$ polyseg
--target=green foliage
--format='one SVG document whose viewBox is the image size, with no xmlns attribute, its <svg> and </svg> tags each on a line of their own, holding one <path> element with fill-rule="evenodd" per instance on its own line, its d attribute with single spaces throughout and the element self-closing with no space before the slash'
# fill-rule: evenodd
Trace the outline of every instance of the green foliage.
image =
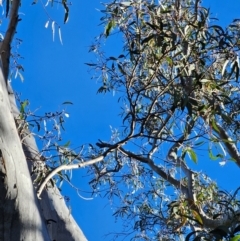
<svg viewBox="0 0 240 241">
<path fill-rule="evenodd" d="M 224 29 L 211 19 L 210 10 L 201 6 L 198 0 L 188 1 L 164 0 L 160 2 L 147 0 L 139 1 L 135 0 L 123 1 L 117 0 L 104 5 L 102 21 L 105 25 L 104 31 L 90 49 L 96 54 L 99 61 L 87 64 L 94 70 L 97 79 L 103 82 L 97 93 L 113 91 L 119 96 L 119 102 L 123 104 L 121 114 L 123 125 L 122 130 L 113 131 L 110 143 L 99 141 L 93 153 L 105 153 L 105 160 L 93 166 L 89 170 L 94 176 L 91 183 L 94 193 L 98 194 L 103 185 L 109 198 L 118 197 L 117 206 L 114 215 L 124 220 L 128 224 L 133 226 L 132 240 L 179 240 L 179 235 L 185 235 L 186 240 L 207 240 L 215 234 L 216 229 L 207 224 L 206 215 L 213 223 L 215 219 L 224 220 L 224 211 L 233 219 L 231 212 L 239 207 L 229 202 L 229 195 L 220 193 L 216 184 L 203 174 L 188 167 L 189 160 L 196 164 L 202 162 L 203 151 L 211 160 L 220 160 L 220 164 L 233 159 L 240 165 L 239 157 L 236 146 L 239 140 L 239 46 L 239 20 L 234 20 L 228 28 Z M 108 38 L 113 38 L 119 44 L 123 43 L 120 53 L 106 53 L 102 48 Z M 222 221 L 222 226 L 226 226 L 229 233 L 233 225 Z M 220 235 L 211 240 L 219 240 L 226 237 Z M 122 230 L 126 236 L 128 230 Z M 189 231 L 188 227 L 192 227 L 193 232 Z M 201 229 L 196 234 L 195 228 Z"/>
<path fill-rule="evenodd" d="M 105 159 L 89 167 L 88 172 L 92 177 L 91 184 L 93 195 L 105 194 L 115 205 L 114 217 L 123 219 L 124 225 L 122 235 L 129 235 L 131 240 L 180 240 L 180 236 L 187 240 L 237 240 L 239 236 L 239 211 L 238 190 L 232 195 L 219 190 L 217 184 L 201 172 L 197 171 L 198 164 L 209 156 L 209 160 L 220 160 L 220 164 L 232 159 L 240 166 L 240 155 L 238 151 L 239 133 L 239 71 L 240 33 L 239 28 L 240 20 L 234 20 L 225 30 L 210 17 L 210 10 L 200 5 L 200 0 L 185 1 L 171 0 L 154 1 L 150 0 L 131 0 L 127 1 L 116 0 L 104 5 L 102 21 L 105 27 L 90 50 L 97 54 L 96 63 L 85 63 L 93 69 L 97 80 L 102 82 L 97 92 L 104 93 L 115 91 L 122 106 L 120 115 L 123 125 L 119 130 L 111 128 L 112 135 L 109 142 L 98 141 L 95 146 L 90 144 L 83 146 L 77 150 L 71 150 L 69 141 L 61 145 L 60 129 L 64 129 L 64 118 L 69 116 L 65 111 L 58 113 L 47 113 L 41 117 L 26 111 L 27 103 L 23 102 L 20 107 L 20 120 L 28 120 L 28 127 L 37 127 L 37 135 L 43 143 L 42 154 L 51 150 L 51 157 L 46 160 L 47 173 L 61 165 L 79 164 L 101 155 Z M 110 37 L 123 47 L 117 53 L 108 53 L 103 46 Z M 50 181 L 60 183 L 64 180 L 70 182 L 71 174 L 59 171 L 57 177 Z M 60 1 L 65 11 L 64 24 L 68 21 L 69 10 L 67 0 Z M 54 123 L 54 131 L 48 129 L 48 122 Z M 56 23 L 52 21 L 53 37 Z M 64 101 L 63 105 L 72 104 Z M 189 167 L 194 166 L 195 170 Z"/>
</svg>

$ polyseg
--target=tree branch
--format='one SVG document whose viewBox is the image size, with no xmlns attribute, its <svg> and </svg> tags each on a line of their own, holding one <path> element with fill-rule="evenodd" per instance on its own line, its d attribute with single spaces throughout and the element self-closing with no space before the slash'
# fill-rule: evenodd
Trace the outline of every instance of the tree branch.
<svg viewBox="0 0 240 241">
<path fill-rule="evenodd" d="M 226 148 L 231 157 L 235 160 L 238 166 L 240 167 L 240 154 L 237 149 L 235 144 L 234 144 L 232 139 L 229 136 L 226 130 L 225 130 L 221 127 L 219 123 L 216 122 L 216 125 L 219 131 L 214 130 L 218 135 Z"/>
<path fill-rule="evenodd" d="M 124 150 L 121 146 L 118 150 L 124 154 L 124 155 L 135 159 L 143 163 L 148 164 L 151 169 L 165 180 L 172 184 L 175 188 L 180 189 L 184 194 L 187 190 L 185 186 L 181 184 L 181 181 L 177 180 L 170 175 L 163 171 L 162 168 L 156 165 L 155 164 L 150 158 L 147 158 L 143 157 L 140 155 L 135 154 L 129 151 Z"/>
<path fill-rule="evenodd" d="M 66 165 L 62 165 L 58 167 L 51 172 L 49 174 L 44 180 L 38 189 L 37 194 L 37 196 L 40 200 L 40 196 L 44 188 L 52 177 L 56 175 L 57 173 L 62 171 L 65 170 L 71 170 L 80 168 L 85 167 L 91 165 L 92 165 L 101 161 L 104 159 L 104 155 L 102 155 L 100 156 L 85 162 L 76 164 Z"/>
<path fill-rule="evenodd" d="M 0 46 L 0 52 L 2 60 L 4 77 L 6 82 L 8 77 L 9 71 L 10 55 L 11 47 L 11 43 L 16 32 L 17 23 L 19 22 L 18 14 L 18 10 L 20 5 L 20 0 L 15 0 L 11 1 L 11 9 L 9 17 L 10 18 L 8 27 L 4 38 Z"/>
</svg>

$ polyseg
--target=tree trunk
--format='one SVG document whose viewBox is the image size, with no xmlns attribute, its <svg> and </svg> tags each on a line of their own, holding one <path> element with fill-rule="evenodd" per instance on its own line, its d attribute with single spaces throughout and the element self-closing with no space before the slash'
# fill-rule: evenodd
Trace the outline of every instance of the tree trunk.
<svg viewBox="0 0 240 241">
<path fill-rule="evenodd" d="M 0 69 L 0 240 L 9 241 L 46 241 L 50 240 L 63 241 L 86 241 L 86 239 L 69 212 L 62 197 L 57 188 L 51 188 L 43 192 L 41 200 L 37 199 L 36 192 L 30 174 L 29 168 L 35 159 L 30 160 L 28 164 L 24 153 L 21 141 L 19 137 L 14 118 L 17 114 L 17 108 L 15 102 L 14 95 L 7 88 L 5 79 L 3 75 L 2 63 Z M 25 140 L 26 149 L 38 151 L 36 145 L 35 141 L 30 134 Z"/>
</svg>

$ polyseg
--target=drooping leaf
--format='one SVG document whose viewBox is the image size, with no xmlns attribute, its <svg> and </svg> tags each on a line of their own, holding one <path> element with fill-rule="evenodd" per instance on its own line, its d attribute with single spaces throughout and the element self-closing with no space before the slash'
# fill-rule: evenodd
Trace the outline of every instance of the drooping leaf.
<svg viewBox="0 0 240 241">
<path fill-rule="evenodd" d="M 7 17 L 9 12 L 10 6 L 10 0 L 6 0 L 6 17 Z"/>
<path fill-rule="evenodd" d="M 50 21 L 48 20 L 45 25 L 45 28 L 49 28 L 48 27 Z"/>
<path fill-rule="evenodd" d="M 67 5 L 67 1 L 66 0 L 62 0 L 62 3 L 65 11 L 64 20 L 64 24 L 67 23 L 67 22 L 69 18 L 69 9 Z"/>
<path fill-rule="evenodd" d="M 195 146 L 200 146 L 204 144 L 206 142 L 202 141 L 201 141 L 197 143 L 196 142 Z"/>
<path fill-rule="evenodd" d="M 23 119 L 25 111 L 25 107 L 30 103 L 28 102 L 30 101 L 26 100 L 22 102 L 21 101 L 20 110 L 20 118 Z"/>
<path fill-rule="evenodd" d="M 69 101 L 66 101 L 61 104 L 63 105 L 67 105 L 68 104 L 73 105 L 73 103 Z"/>
<path fill-rule="evenodd" d="M 194 149 L 188 148 L 186 150 L 188 154 L 189 154 L 191 158 L 194 162 L 196 165 L 197 161 L 197 156 L 195 152 L 192 150 Z"/>
<path fill-rule="evenodd" d="M 125 55 L 122 54 L 117 57 L 119 58 L 125 58 Z"/>
<path fill-rule="evenodd" d="M 237 235 L 230 239 L 230 241 L 239 241 L 240 239 L 240 234 Z"/>
<path fill-rule="evenodd" d="M 53 21 L 52 24 L 52 28 L 53 40 L 54 42 L 55 30 L 55 21 Z"/>
<path fill-rule="evenodd" d="M 224 121 L 229 124 L 230 124 L 232 120 L 231 119 L 230 117 L 223 113 L 221 113 L 221 116 Z"/>
<path fill-rule="evenodd" d="M 23 82 L 24 80 L 24 78 L 22 74 L 20 74 L 22 73 L 18 71 L 18 75 L 21 81 Z"/>
<path fill-rule="evenodd" d="M 219 158 L 216 156 L 214 156 L 211 149 L 209 149 L 209 156 L 211 160 L 217 160 Z"/>
<path fill-rule="evenodd" d="M 222 76 L 224 76 L 225 71 L 228 64 L 230 60 L 228 59 L 227 59 L 224 64 L 222 70 Z"/>
<path fill-rule="evenodd" d="M 196 236 L 196 233 L 200 232 L 198 229 L 197 231 L 193 231 L 188 234 L 185 239 L 185 241 L 189 241 L 192 239 L 189 239 L 193 236 Z"/>
<path fill-rule="evenodd" d="M 63 45 L 61 33 L 61 28 L 59 26 L 58 30 L 60 43 Z"/>
<path fill-rule="evenodd" d="M 71 141 L 67 141 L 63 146 L 65 147 L 69 147 L 71 143 Z"/>
<path fill-rule="evenodd" d="M 116 58 L 111 56 L 110 58 L 109 56 L 109 60 L 114 60 L 114 61 L 118 59 Z"/>
<path fill-rule="evenodd" d="M 219 132 L 219 128 L 218 128 L 214 119 L 212 119 L 211 124 L 213 128 L 216 132 Z"/>
<path fill-rule="evenodd" d="M 97 64 L 91 63 L 85 63 L 86 65 L 91 66 L 97 66 Z"/>
<path fill-rule="evenodd" d="M 224 32 L 223 28 L 217 25 L 213 25 L 209 28 L 213 28 L 217 31 L 220 31 L 220 35 L 223 35 L 224 33 Z"/>
<path fill-rule="evenodd" d="M 105 93 L 109 91 L 110 91 L 109 87 L 105 85 L 101 86 L 98 90 L 97 93 Z"/>
<path fill-rule="evenodd" d="M 126 75 L 126 73 L 123 68 L 120 64 L 117 64 L 118 67 L 120 72 L 124 75 Z"/>
<path fill-rule="evenodd" d="M 108 37 L 111 31 L 114 27 L 115 25 L 115 21 L 114 20 L 110 20 L 107 24 L 105 28 L 105 33 L 106 37 Z"/>
<path fill-rule="evenodd" d="M 35 121 L 35 124 L 36 122 L 38 133 L 40 131 L 41 127 L 39 123 L 40 122 Z"/>
<path fill-rule="evenodd" d="M 191 210 L 192 214 L 197 222 L 199 223 L 197 224 L 203 225 L 203 221 L 199 213 L 194 210 Z"/>
</svg>

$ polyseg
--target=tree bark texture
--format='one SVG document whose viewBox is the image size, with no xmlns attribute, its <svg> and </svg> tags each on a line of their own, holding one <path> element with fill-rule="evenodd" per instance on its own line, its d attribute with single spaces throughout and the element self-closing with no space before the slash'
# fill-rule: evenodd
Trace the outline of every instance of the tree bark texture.
<svg viewBox="0 0 240 241">
<path fill-rule="evenodd" d="M 44 191 L 41 200 L 37 199 L 36 192 L 31 178 L 29 169 L 36 158 L 31 159 L 27 162 L 23 149 L 21 141 L 19 137 L 14 118 L 18 113 L 14 97 L 11 90 L 8 91 L 1 64 L 0 69 L 0 241 L 51 241 L 86 241 L 86 238 L 72 217 L 62 197 L 57 188 L 50 188 Z M 38 151 L 34 138 L 30 135 L 25 140 L 26 149 L 31 150 L 31 154 L 35 156 Z"/>
</svg>

